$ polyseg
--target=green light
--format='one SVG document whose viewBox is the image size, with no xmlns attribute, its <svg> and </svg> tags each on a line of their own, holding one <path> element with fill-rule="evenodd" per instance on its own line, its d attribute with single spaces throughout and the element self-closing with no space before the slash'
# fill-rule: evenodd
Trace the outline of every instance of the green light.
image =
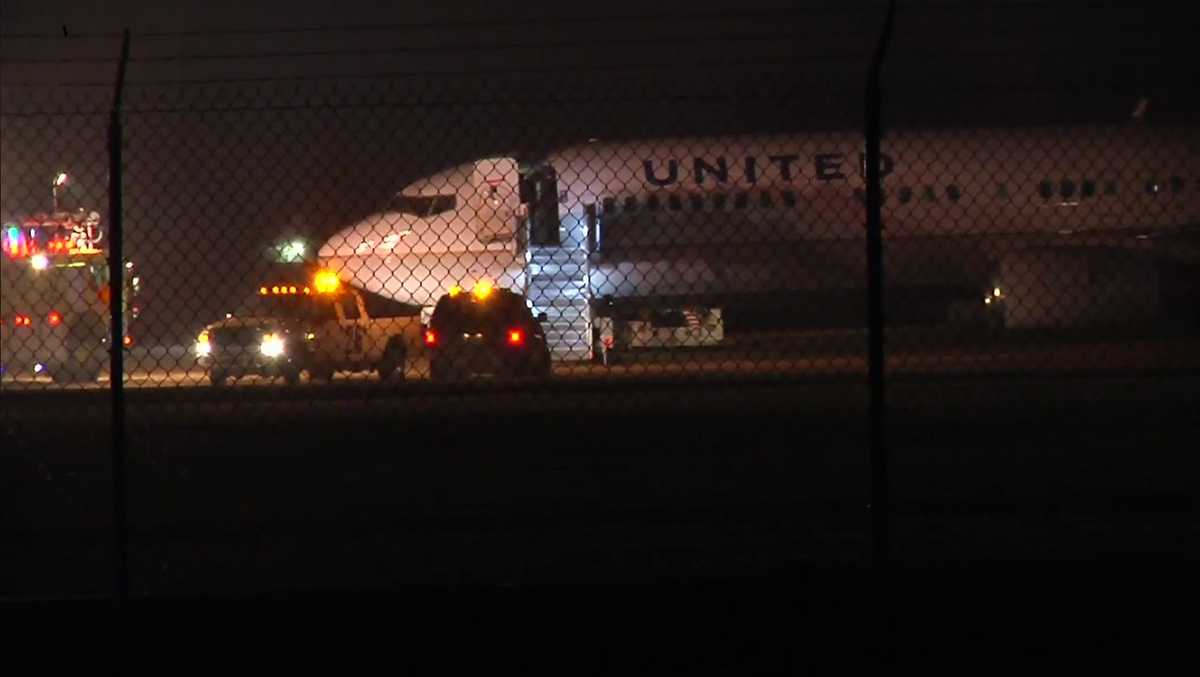
<svg viewBox="0 0 1200 677">
<path fill-rule="evenodd" d="M 307 250 L 306 242 L 298 239 L 275 246 L 279 260 L 286 263 L 304 261 Z"/>
</svg>

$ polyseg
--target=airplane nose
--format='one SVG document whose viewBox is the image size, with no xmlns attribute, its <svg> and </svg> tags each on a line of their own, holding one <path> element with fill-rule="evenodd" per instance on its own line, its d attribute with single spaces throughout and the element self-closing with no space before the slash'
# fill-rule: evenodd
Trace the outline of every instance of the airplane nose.
<svg viewBox="0 0 1200 677">
<path fill-rule="evenodd" d="M 354 244 L 352 243 L 354 227 L 339 231 L 329 238 L 326 242 L 322 244 L 318 251 L 318 258 L 323 260 L 341 256 L 349 256 L 354 254 Z"/>
</svg>

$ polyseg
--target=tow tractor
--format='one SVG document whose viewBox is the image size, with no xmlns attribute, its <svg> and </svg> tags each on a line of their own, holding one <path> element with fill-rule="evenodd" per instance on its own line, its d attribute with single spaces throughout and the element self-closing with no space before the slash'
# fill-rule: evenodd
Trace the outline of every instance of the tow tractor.
<svg viewBox="0 0 1200 677">
<path fill-rule="evenodd" d="M 110 335 L 110 275 L 100 215 L 96 211 L 78 210 L 33 214 L 19 222 L 0 224 L 0 326 L 0 373 L 5 379 L 47 375 L 59 384 L 96 381 L 109 361 Z M 126 350 L 134 344 L 129 325 L 139 314 L 136 298 L 142 283 L 131 262 L 126 261 L 120 275 L 124 283 L 123 309 L 126 332 L 121 343 Z M 65 183 L 65 173 L 55 180 L 56 189 Z"/>
</svg>

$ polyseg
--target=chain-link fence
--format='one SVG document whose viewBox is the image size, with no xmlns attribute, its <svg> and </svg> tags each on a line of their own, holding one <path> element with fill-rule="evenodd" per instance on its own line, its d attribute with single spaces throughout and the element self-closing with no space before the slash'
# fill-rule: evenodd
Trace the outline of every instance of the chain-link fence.
<svg viewBox="0 0 1200 677">
<path fill-rule="evenodd" d="M 362 397 L 432 384 L 452 393 L 516 382 L 529 393 L 560 385 L 662 377 L 698 383 L 863 375 L 865 367 L 864 155 L 860 130 L 772 131 L 770 115 L 757 116 L 765 132 L 718 132 L 729 117 L 786 95 L 796 83 L 769 72 L 735 82 L 711 76 L 702 96 L 691 81 L 660 87 L 631 77 L 559 96 L 494 80 L 321 83 L 294 90 L 254 83 L 132 89 L 125 114 L 126 387 L 228 389 L 212 396 L 235 402 L 250 386 L 354 384 Z M 920 110 L 883 138 L 886 315 L 889 372 L 920 375 L 1135 372 L 1194 368 L 1197 319 L 1196 224 L 1200 208 L 1195 125 L 1136 121 L 975 127 L 965 118 L 950 126 L 921 125 Z M 96 387 L 108 365 L 105 117 L 72 95 L 14 89 L 4 99 L 4 387 L 7 392 Z"/>
<path fill-rule="evenodd" d="M 737 513 L 747 523 L 803 513 L 799 529 L 840 562 L 865 552 L 863 440 L 874 383 L 868 383 L 867 168 L 862 79 L 878 16 L 827 15 L 828 36 L 736 28 L 701 40 L 666 30 L 642 40 L 604 23 L 576 43 L 475 37 L 455 45 L 388 45 L 214 55 L 136 50 L 121 110 L 123 162 L 111 165 L 109 55 L 50 61 L 70 73 L 95 68 L 96 82 L 49 85 L 5 77 L 0 108 L 0 460 L 24 471 L 7 484 L 31 524 L 104 524 L 96 449 L 108 446 L 108 422 L 126 423 L 134 523 L 144 530 L 134 578 L 166 584 L 176 522 L 258 524 L 288 510 L 327 517 L 330 543 L 360 517 L 385 531 L 396 514 L 416 516 L 406 538 L 458 510 L 548 513 L 546 506 L 618 507 L 641 521 L 654 504 Z M 958 495 L 1070 474 L 1027 442 L 1041 433 L 1005 438 L 968 473 L 942 445 L 992 445 L 987 436 L 1025 418 L 1055 418 L 1066 403 L 1077 422 L 1174 415 L 1197 402 L 1190 381 L 1200 364 L 1200 124 L 1190 83 L 1124 67 L 1135 52 L 1094 49 L 1068 68 L 1053 50 L 1023 61 L 1011 49 L 945 52 L 904 41 L 903 30 L 882 74 L 883 362 L 893 422 L 917 410 L 976 428 L 931 427 L 935 445 L 906 429 L 896 494 Z M 621 548 L 619 530 L 565 528 L 543 514 L 534 523 L 592 548 Z M 308 74 L 314 60 L 363 65 L 399 55 L 405 72 Z M 112 265 L 112 172 L 120 171 L 123 256 Z M 535 436 L 512 466 L 462 449 L 523 442 Z M 227 60 L 248 70 L 183 77 L 181 63 Z M 469 548 L 438 532 L 429 562 Z M 445 52 L 484 55 L 461 70 L 438 64 Z M 1098 446 L 1113 427 L 1074 426 L 1071 432 Z M 111 388 L 110 357 L 120 344 L 123 390 Z M 657 45 L 688 54 L 656 63 L 643 52 Z M 500 48 L 525 55 L 521 65 L 486 62 Z M 113 337 L 112 290 L 121 289 L 121 333 Z M 798 498 L 820 504 L 812 513 L 774 507 Z M 734 59 L 712 45 L 722 37 L 743 52 Z M 1185 473 L 1162 473 L 1160 485 L 1177 489 Z M 420 570 L 408 553 L 389 553 L 391 561 Z M 725 505 L 753 492 L 754 507 Z M 1136 476 L 1115 462 L 1103 471 Z"/>
</svg>

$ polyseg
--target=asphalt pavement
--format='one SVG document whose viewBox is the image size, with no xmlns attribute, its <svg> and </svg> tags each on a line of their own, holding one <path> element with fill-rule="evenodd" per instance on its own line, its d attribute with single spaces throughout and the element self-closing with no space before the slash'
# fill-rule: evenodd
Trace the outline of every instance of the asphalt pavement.
<svg viewBox="0 0 1200 677">
<path fill-rule="evenodd" d="M 588 583 L 770 581 L 812 571 L 866 571 L 871 561 L 866 379 L 858 364 L 838 372 L 810 368 L 829 355 L 800 360 L 793 371 L 708 354 L 714 371 L 633 371 L 644 364 L 564 366 L 550 383 L 435 384 L 419 378 L 383 386 L 368 378 L 341 378 L 330 384 L 247 383 L 219 390 L 206 387 L 130 388 L 125 392 L 132 579 L 139 596 L 239 594 L 318 588 L 394 589 L 406 584 L 531 586 Z M 889 370 L 887 440 L 894 492 L 894 540 L 896 560 L 916 568 L 1115 562 L 1195 563 L 1200 547 L 1195 440 L 1200 438 L 1200 407 L 1191 344 L 1141 346 L 1131 342 L 972 354 L 984 369 L 946 369 L 953 351 L 930 349 L 895 355 L 918 368 Z M 0 392 L 0 574 L 0 599 L 104 595 L 111 581 L 111 486 L 109 394 L 103 386 L 75 389 L 6 385 Z"/>
</svg>

